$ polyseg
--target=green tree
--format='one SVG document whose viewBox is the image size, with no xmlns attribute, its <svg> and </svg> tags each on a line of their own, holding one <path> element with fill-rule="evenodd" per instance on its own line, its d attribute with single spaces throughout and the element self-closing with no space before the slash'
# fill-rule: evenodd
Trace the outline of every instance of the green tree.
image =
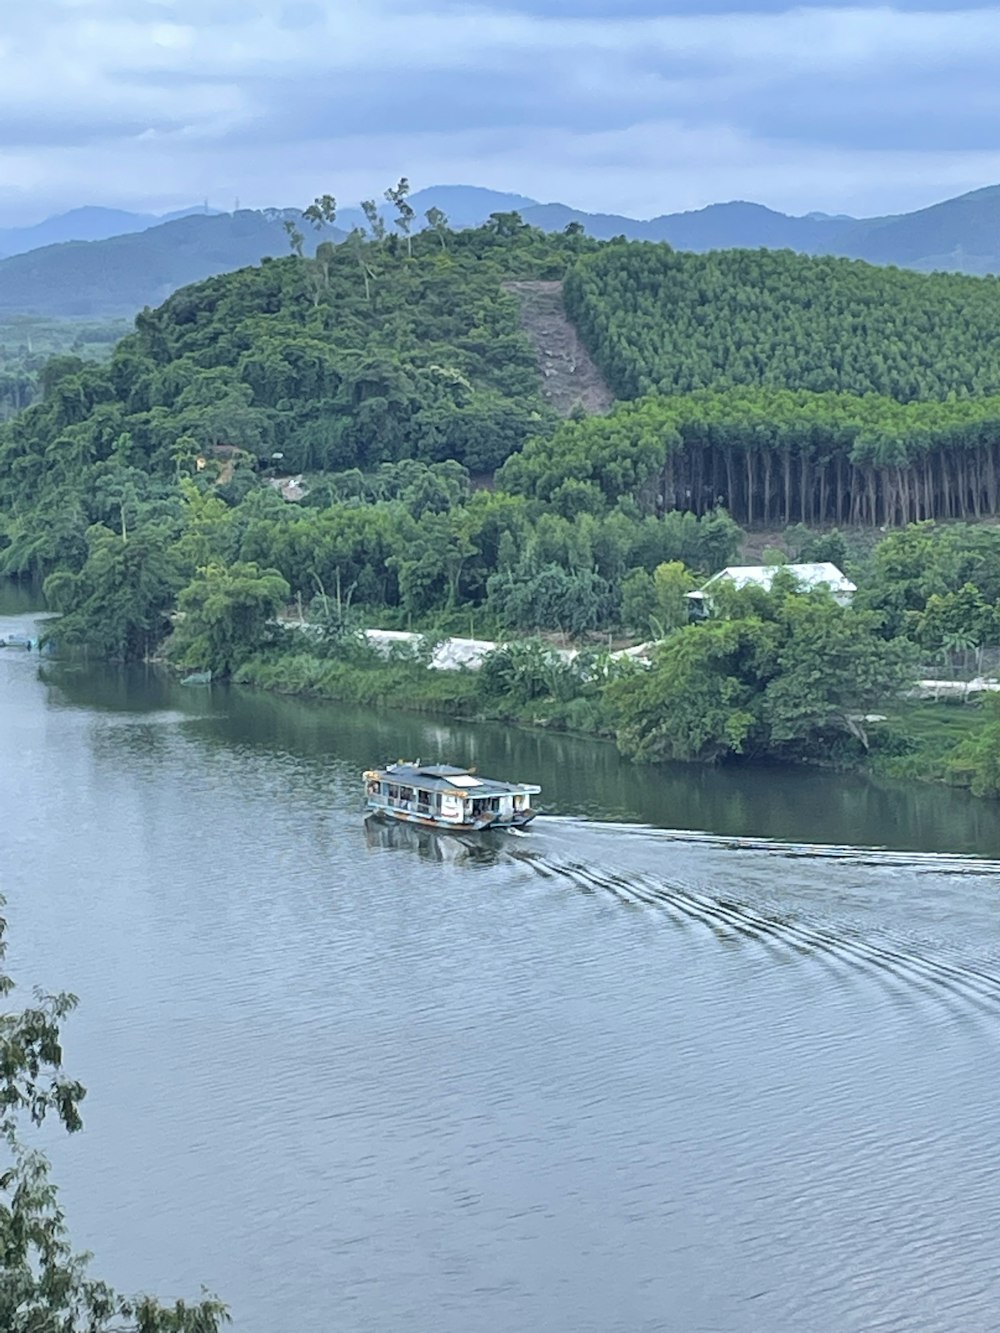
<svg viewBox="0 0 1000 1333">
<path fill-rule="evenodd" d="M 624 752 L 638 759 L 718 759 L 733 755 L 772 754 L 791 758 L 830 752 L 832 736 L 844 732 L 856 747 L 868 748 L 863 715 L 893 698 L 913 676 L 912 647 L 904 641 L 886 642 L 880 637 L 878 617 L 841 606 L 826 592 L 799 593 L 791 576 L 776 578 L 770 595 L 759 589 L 734 595 L 725 618 L 677 629 L 658 649 L 651 669 L 609 686 L 610 699 L 617 712 L 619 743 Z"/>
<path fill-rule="evenodd" d="M 650 632 L 652 620 L 655 616 L 657 602 L 656 589 L 652 576 L 641 568 L 632 568 L 624 577 L 621 584 L 621 615 L 623 626 L 643 634 Z"/>
<path fill-rule="evenodd" d="M 442 250 L 447 250 L 446 238 L 448 231 L 448 221 L 444 211 L 433 205 L 424 214 L 429 227 L 438 237 Z"/>
<path fill-rule="evenodd" d="M 915 657 L 911 645 L 899 639 L 887 643 L 880 635 L 878 616 L 838 605 L 830 595 L 817 592 L 807 594 L 793 593 L 781 599 L 776 620 L 782 635 L 774 659 L 775 672 L 763 691 L 763 717 L 768 727 L 771 748 L 815 745 L 826 733 L 846 731 L 868 748 L 863 716 L 892 699 L 915 676 Z"/>
<path fill-rule="evenodd" d="M 325 227 L 334 225 L 337 213 L 337 201 L 331 194 L 323 194 L 315 199 L 303 212 L 303 218 L 317 230 L 321 230 Z"/>
<path fill-rule="evenodd" d="M 695 581 L 691 573 L 681 561 L 663 562 L 653 572 L 654 604 L 654 615 L 663 631 L 669 632 L 686 624 L 689 618 L 689 608 L 686 594 L 694 588 Z"/>
<path fill-rule="evenodd" d="M 395 187 L 391 187 L 385 191 L 384 198 L 395 207 L 397 214 L 395 224 L 406 240 L 408 257 L 412 259 L 412 243 L 411 230 L 415 213 L 407 198 L 410 192 L 410 184 L 406 177 L 402 177 Z"/>
<path fill-rule="evenodd" d="M 303 249 L 305 237 L 293 220 L 285 218 L 282 225 L 288 239 L 291 250 L 299 259 L 303 258 Z"/>
<path fill-rule="evenodd" d="M 78 1003 L 73 995 L 36 993 L 35 1002 L 24 1010 L 0 1013 L 0 1141 L 2 1145 L 0 1171 L 0 1326 L 8 1333 L 214 1333 L 230 1321 L 225 1306 L 209 1296 L 192 1305 L 182 1301 L 165 1306 L 150 1296 L 124 1297 L 89 1273 L 89 1255 L 74 1252 L 46 1157 L 29 1145 L 25 1133 L 52 1117 L 71 1133 L 83 1127 L 79 1107 L 85 1095 L 84 1086 L 64 1073 L 60 1024 Z M 15 984 L 4 968 L 7 948 L 6 920 L 0 917 L 0 996 L 10 996 Z"/>
<path fill-rule="evenodd" d="M 765 750 L 767 736 L 762 714 L 762 685 L 768 681 L 778 638 L 776 627 L 753 618 L 688 626 L 677 631 L 659 647 L 651 667 L 610 683 L 607 693 L 615 716 L 618 745 L 627 756 L 641 761 L 684 760 L 713 761 L 736 754 L 754 754 Z"/>
<path fill-rule="evenodd" d="M 208 669 L 220 676 L 229 676 L 240 663 L 274 639 L 273 619 L 290 596 L 290 586 L 276 569 L 260 569 L 254 562 L 238 562 L 231 565 L 214 564 L 199 570 L 195 577 L 181 592 L 178 604 L 181 617 L 176 634 L 175 654 L 180 664 L 198 669 Z"/>
<path fill-rule="evenodd" d="M 963 653 L 963 667 L 968 667 L 968 653 L 991 641 L 997 627 L 995 608 L 989 605 L 974 584 L 967 582 L 957 590 L 932 594 L 928 599 L 923 611 L 915 614 L 915 635 L 921 645 L 933 652 L 946 654 L 948 658 L 958 652 Z"/>
<path fill-rule="evenodd" d="M 159 525 L 144 524 L 126 540 L 98 524 L 87 531 L 88 556 L 79 574 L 66 570 L 56 571 L 45 580 L 44 591 L 49 604 L 63 613 L 48 634 L 61 645 L 82 647 L 106 659 L 124 662 L 140 661 L 159 643 L 169 626 L 168 618 L 179 584 L 178 570 L 170 546 L 170 532 Z"/>
<path fill-rule="evenodd" d="M 381 243 L 385 237 L 385 223 L 374 200 L 361 201 L 361 208 L 369 227 L 373 241 L 377 244 Z"/>
</svg>

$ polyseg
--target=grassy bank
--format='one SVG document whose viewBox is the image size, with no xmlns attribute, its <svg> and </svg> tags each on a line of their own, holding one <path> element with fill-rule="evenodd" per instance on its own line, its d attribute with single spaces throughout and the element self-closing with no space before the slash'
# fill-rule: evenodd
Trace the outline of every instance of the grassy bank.
<svg viewBox="0 0 1000 1333">
<path fill-rule="evenodd" d="M 979 735 L 984 725 L 983 702 L 933 701 L 903 701 L 886 710 L 886 722 L 873 729 L 876 733 L 870 769 L 878 775 L 963 786 L 969 784 L 960 766 L 956 765 L 956 753 L 959 748 Z"/>
<path fill-rule="evenodd" d="M 389 707 L 438 714 L 465 721 L 499 721 L 605 739 L 615 735 L 610 715 L 598 685 L 574 686 L 568 677 L 557 677 L 549 694 L 536 684 L 529 699 L 515 689 L 499 690 L 488 672 L 463 670 L 430 671 L 422 660 L 384 660 L 374 654 L 357 661 L 324 658 L 301 652 L 290 654 L 265 654 L 247 661 L 234 676 L 237 683 L 274 692 L 371 707 Z M 981 703 L 902 701 L 885 710 L 887 720 L 869 727 L 870 750 L 864 752 L 846 743 L 828 756 L 804 761 L 883 777 L 970 786 L 969 774 L 957 760 L 960 748 L 981 734 L 985 719 Z"/>
<path fill-rule="evenodd" d="M 448 713 L 455 717 L 473 719 L 477 716 L 475 676 L 469 671 L 430 671 L 420 662 L 368 661 L 362 663 L 322 658 L 306 653 L 253 657 L 234 674 L 234 682 L 275 692 L 370 706 L 402 707 L 416 711 Z"/>
<path fill-rule="evenodd" d="M 391 707 L 438 714 L 465 721 L 500 721 L 606 739 L 614 734 L 598 681 L 582 682 L 571 669 L 548 666 L 547 676 L 530 675 L 523 667 L 516 679 L 498 678 L 498 672 L 487 670 L 429 670 L 423 658 L 401 656 L 393 661 L 372 653 L 353 661 L 298 652 L 293 654 L 265 654 L 248 660 L 233 676 L 235 683 L 276 692 L 372 707 Z"/>
</svg>

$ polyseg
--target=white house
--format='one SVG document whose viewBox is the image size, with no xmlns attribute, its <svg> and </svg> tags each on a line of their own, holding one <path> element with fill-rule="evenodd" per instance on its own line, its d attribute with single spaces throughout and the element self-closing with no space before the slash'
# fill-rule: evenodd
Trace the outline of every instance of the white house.
<svg viewBox="0 0 1000 1333">
<path fill-rule="evenodd" d="M 811 563 L 758 566 L 730 566 L 717 573 L 698 591 L 686 595 L 694 603 L 693 612 L 698 615 L 697 607 L 701 606 L 703 615 L 710 600 L 713 586 L 724 580 L 739 588 L 755 585 L 769 591 L 778 572 L 790 573 L 806 591 L 823 586 L 827 586 L 839 604 L 848 606 L 857 587 L 832 562 L 816 562 Z"/>
</svg>

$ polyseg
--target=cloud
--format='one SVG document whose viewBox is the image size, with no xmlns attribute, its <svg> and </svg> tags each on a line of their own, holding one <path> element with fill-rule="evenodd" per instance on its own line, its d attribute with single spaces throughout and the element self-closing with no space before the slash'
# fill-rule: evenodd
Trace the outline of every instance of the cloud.
<svg viewBox="0 0 1000 1333">
<path fill-rule="evenodd" d="M 584 207 L 648 214 L 746 196 L 793 210 L 896 210 L 1000 178 L 990 130 L 1000 106 L 992 65 L 1000 29 L 998 11 L 972 3 L 951 11 L 939 0 L 892 9 L 874 4 L 781 6 L 779 0 L 721 0 L 708 6 L 688 0 L 484 0 L 484 4 L 409 0 L 38 0 L 5 18 L 0 45 L 0 209 L 7 213 L 88 201 L 169 207 L 209 195 L 216 204 L 288 204 L 330 187 L 346 202 L 379 189 L 379 182 L 406 173 L 417 185 L 461 180 L 552 197 Z"/>
</svg>

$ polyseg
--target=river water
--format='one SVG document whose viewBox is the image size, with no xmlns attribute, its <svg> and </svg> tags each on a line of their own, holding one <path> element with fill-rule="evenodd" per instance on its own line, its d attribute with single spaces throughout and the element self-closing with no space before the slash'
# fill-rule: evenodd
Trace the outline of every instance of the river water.
<svg viewBox="0 0 1000 1333">
<path fill-rule="evenodd" d="M 381 1330 L 591 1333 L 995 1329 L 1000 1321 L 996 1253 L 1000 1222 L 1000 810 L 945 789 L 889 788 L 823 773 L 638 770 L 598 743 L 167 683 L 154 674 L 71 669 L 7 649 L 0 653 L 0 872 L 10 920 L 11 968 L 23 987 L 71 988 L 82 1000 L 64 1035 L 68 1069 L 89 1085 L 82 1135 L 47 1138 L 76 1242 L 95 1251 L 95 1270 L 122 1288 L 195 1296 L 202 1282 L 231 1302 L 238 1333 Z M 546 813 L 527 836 L 462 841 L 365 824 L 359 805 L 359 770 L 373 761 L 412 755 L 476 762 L 482 771 L 542 783 Z"/>
</svg>

